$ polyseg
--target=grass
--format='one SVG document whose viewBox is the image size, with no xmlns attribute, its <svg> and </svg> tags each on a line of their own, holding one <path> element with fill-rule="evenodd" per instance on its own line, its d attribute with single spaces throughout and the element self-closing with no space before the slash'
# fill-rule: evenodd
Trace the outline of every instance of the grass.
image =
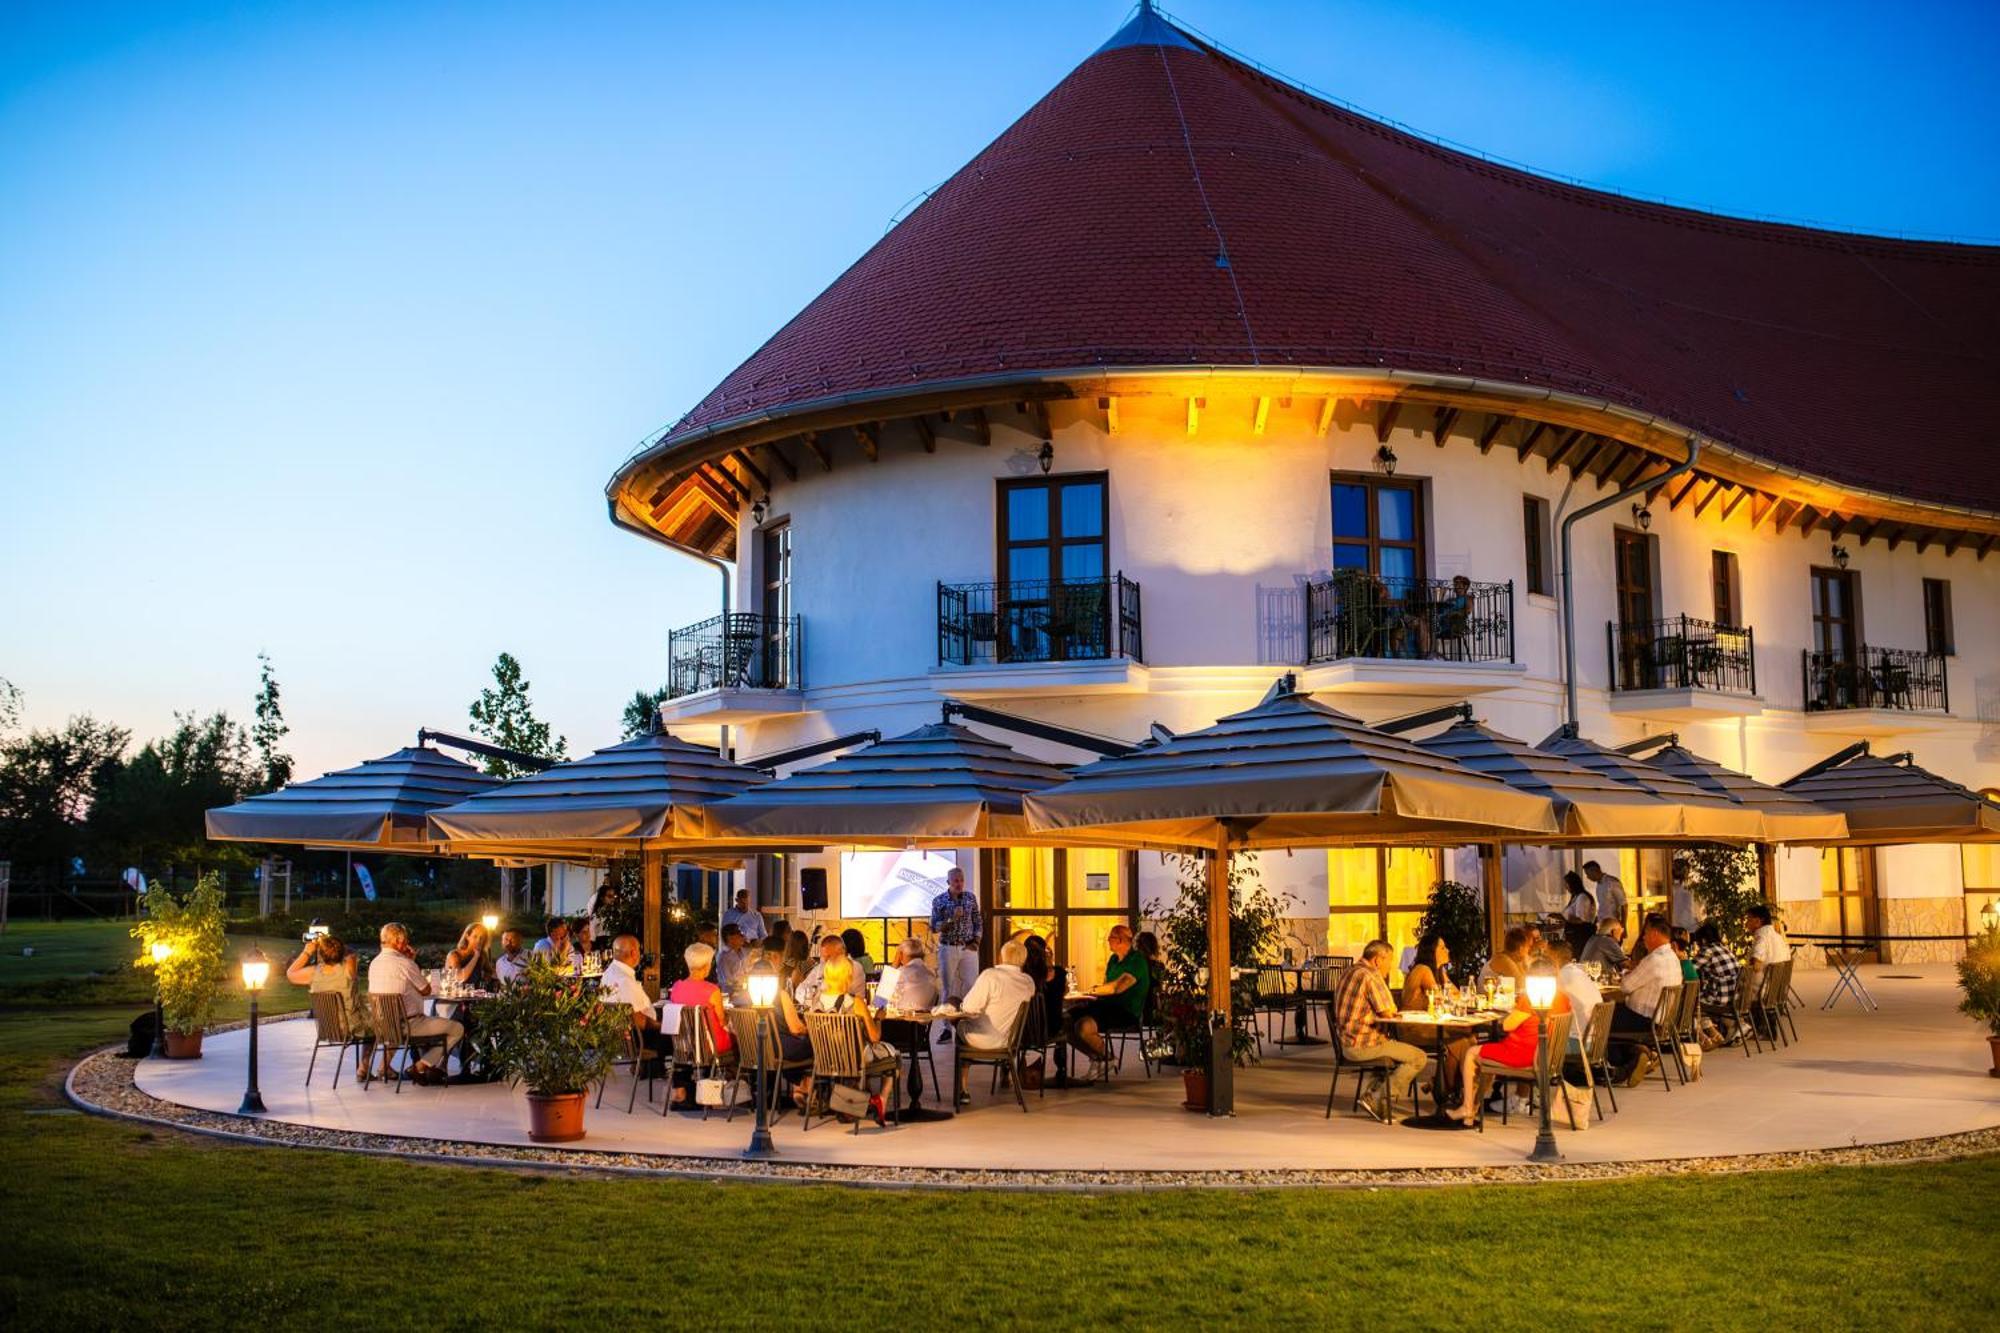
<svg viewBox="0 0 2000 1333">
<path fill-rule="evenodd" d="M 253 1320 L 459 1327 L 599 1323 L 607 1301 L 624 1301 L 635 1325 L 683 1317 L 726 1328 L 881 1318 L 914 1323 L 1319 1326 L 1381 1320 L 1418 1327 L 1544 1328 L 1590 1320 L 1624 1328 L 1792 1325 L 1809 1312 L 1819 1328 L 2000 1325 L 1994 1285 L 2000 1157 L 1942 1164 L 1568 1185 L 1365 1191 L 1179 1192 L 1113 1197 L 858 1191 L 830 1187 L 746 1186 L 518 1173 L 231 1145 L 60 1112 L 59 1075 L 74 1051 L 120 1037 L 135 1008 L 13 1002 L 63 977 L 6 968 L 0 974 L 0 1317 L 5 1327 L 196 1328 Z M 101 974 L 91 985 L 144 998 L 144 979 L 115 970 L 128 944 L 108 926 L 74 927 L 51 953 Z"/>
</svg>

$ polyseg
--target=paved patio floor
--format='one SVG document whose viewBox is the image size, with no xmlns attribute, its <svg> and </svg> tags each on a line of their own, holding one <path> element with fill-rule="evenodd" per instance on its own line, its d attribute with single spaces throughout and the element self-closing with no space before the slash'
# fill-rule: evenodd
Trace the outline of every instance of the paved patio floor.
<svg viewBox="0 0 2000 1333">
<path fill-rule="evenodd" d="M 1955 1012 L 1957 991 L 1946 965 L 1863 968 L 1880 1011 L 1862 1012 L 1845 996 L 1831 1012 L 1816 1007 L 1834 981 L 1831 972 L 1801 973 L 1800 1043 L 1748 1059 L 1734 1049 L 1709 1052 L 1701 1081 L 1664 1091 L 1658 1080 L 1618 1093 L 1620 1112 L 1575 1133 L 1557 1109 L 1558 1138 L 1572 1162 L 1613 1162 L 1784 1152 L 1898 1141 L 2000 1126 L 2000 1079 L 1988 1078 L 1989 1054 L 1981 1029 Z M 1218 1120 L 1180 1110 L 1181 1080 L 1174 1070 L 1146 1080 L 1134 1057 L 1111 1085 L 1029 1095 L 1030 1113 L 988 1095 L 986 1075 L 975 1074 L 975 1105 L 951 1120 L 852 1133 L 832 1122 L 804 1134 L 790 1115 L 775 1126 L 778 1148 L 788 1161 L 999 1169 L 1153 1171 L 1450 1167 L 1517 1165 L 1533 1141 L 1533 1125 L 1519 1116 L 1506 1128 L 1492 1117 L 1485 1132 L 1425 1132 L 1348 1114 L 1344 1095 L 1331 1120 L 1323 1118 L 1331 1065 L 1327 1047 L 1271 1048 L 1262 1064 L 1237 1072 L 1237 1116 Z M 269 1118 L 341 1131 L 527 1146 L 523 1095 L 502 1085 L 362 1090 L 346 1071 L 336 1093 L 325 1054 L 310 1089 L 303 1086 L 311 1029 L 306 1021 L 280 1021 L 261 1029 L 261 1084 Z M 750 1119 L 658 1114 L 658 1104 L 626 1114 L 627 1083 L 620 1072 L 602 1108 L 590 1111 L 584 1148 L 600 1151 L 705 1157 L 734 1154 L 748 1139 Z M 173 1103 L 223 1113 L 235 1111 L 244 1087 L 246 1035 L 238 1031 L 211 1036 L 199 1062 L 142 1061 L 135 1077 L 142 1091 Z M 949 1078 L 949 1046 L 938 1047 L 938 1068 Z"/>
</svg>

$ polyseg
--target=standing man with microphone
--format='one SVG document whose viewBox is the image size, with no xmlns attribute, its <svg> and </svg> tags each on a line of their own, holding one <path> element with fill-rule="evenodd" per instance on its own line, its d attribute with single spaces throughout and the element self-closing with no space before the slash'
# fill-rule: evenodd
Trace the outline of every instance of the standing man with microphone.
<svg viewBox="0 0 2000 1333">
<path fill-rule="evenodd" d="M 966 890 L 963 869 L 954 866 L 946 876 L 947 891 L 933 900 L 930 918 L 932 939 L 938 950 L 938 987 L 942 997 L 955 1004 L 969 994 L 978 973 L 978 950 L 983 926 L 977 899 Z"/>
</svg>

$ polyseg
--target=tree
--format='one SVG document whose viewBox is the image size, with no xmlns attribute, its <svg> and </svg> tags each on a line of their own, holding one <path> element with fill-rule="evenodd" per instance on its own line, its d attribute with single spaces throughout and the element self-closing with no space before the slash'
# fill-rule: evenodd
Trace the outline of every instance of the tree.
<svg viewBox="0 0 2000 1333">
<path fill-rule="evenodd" d="M 18 873 L 33 867 L 59 874 L 71 859 L 84 853 L 84 821 L 91 814 L 101 787 L 117 769 L 130 739 L 129 731 L 84 715 L 70 719 L 61 730 L 35 730 L 0 745 L 0 859 L 12 860 Z"/>
<path fill-rule="evenodd" d="M 293 769 L 293 757 L 277 748 L 290 729 L 282 714 L 279 689 L 269 656 L 260 651 L 260 685 L 255 704 L 255 721 L 250 734 L 259 756 L 261 771 L 261 791 L 276 790 L 289 782 Z"/>
<path fill-rule="evenodd" d="M 248 731 L 220 711 L 205 718 L 177 713 L 174 732 L 150 742 L 127 762 L 106 769 L 88 820 L 92 843 L 98 851 L 122 863 L 154 868 L 247 861 L 246 854 L 233 845 L 209 843 L 205 836 L 205 811 L 233 803 L 257 790 L 264 772 L 255 760 Z"/>
<path fill-rule="evenodd" d="M 658 709 L 668 696 L 667 688 L 663 686 L 655 690 L 638 689 L 626 705 L 622 717 L 621 740 L 631 740 L 651 733 L 654 727 Z"/>
<path fill-rule="evenodd" d="M 566 738 L 552 737 L 549 725 L 535 718 L 528 695 L 530 683 L 523 679 L 520 664 L 510 653 L 500 652 L 493 667 L 495 688 L 482 690 L 479 698 L 469 708 L 473 732 L 502 747 L 535 756 L 559 760 L 566 757 Z M 536 771 L 502 759 L 488 757 L 483 766 L 488 774 L 505 780 Z"/>
<path fill-rule="evenodd" d="M 1705 921 L 1717 925 L 1727 945 L 1741 957 L 1747 952 L 1750 934 L 1744 917 L 1749 908 L 1763 902 L 1756 881 L 1756 856 L 1751 850 L 1712 845 L 1687 846 L 1675 855 L 1685 861 L 1689 889 L 1703 909 Z"/>
<path fill-rule="evenodd" d="M 21 691 L 6 678 L 0 676 L 0 736 L 4 736 L 15 730 L 19 725 L 21 713 Z"/>
<path fill-rule="evenodd" d="M 1449 952 L 1454 973 L 1461 978 L 1474 978 L 1487 960 L 1490 941 L 1482 890 L 1451 880 L 1442 880 L 1435 885 L 1418 928 L 1419 937 L 1433 933 L 1442 937 Z"/>
</svg>

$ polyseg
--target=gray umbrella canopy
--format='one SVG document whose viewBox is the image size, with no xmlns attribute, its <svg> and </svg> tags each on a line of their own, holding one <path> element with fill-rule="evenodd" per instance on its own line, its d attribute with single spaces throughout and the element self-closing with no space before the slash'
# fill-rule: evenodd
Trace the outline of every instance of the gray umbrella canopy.
<svg viewBox="0 0 2000 1333">
<path fill-rule="evenodd" d="M 1022 811 L 1023 797 L 1066 782 L 1066 771 L 956 724 L 936 723 L 864 747 L 839 758 L 706 807 L 701 830 L 709 838 L 736 842 L 877 843 L 894 846 L 926 842 L 956 845 L 1003 845 L 1032 841 Z"/>
<path fill-rule="evenodd" d="M 1847 820 L 1841 812 L 1816 803 L 1800 794 L 1763 783 L 1674 744 L 1647 758 L 1647 764 L 1684 778 L 1704 791 L 1759 814 L 1765 827 L 1761 841 L 1772 843 L 1804 843 L 1821 844 L 1847 837 Z"/>
<path fill-rule="evenodd" d="M 1685 821 L 1683 808 L 1671 800 L 1635 788 L 1469 719 L 1418 743 L 1421 748 L 1503 782 L 1517 790 L 1543 796 L 1554 804 L 1565 835 L 1572 839 L 1625 844 L 1681 840 Z"/>
<path fill-rule="evenodd" d="M 1909 756 L 1879 757 L 1864 752 L 1832 767 L 1805 773 L 1782 784 L 1782 789 L 1844 814 L 1849 832 L 1840 843 L 1855 846 L 1942 842 L 1980 842 L 2000 840 L 2000 802 L 1911 763 Z"/>
<path fill-rule="evenodd" d="M 427 747 L 409 747 L 368 762 L 205 812 L 206 835 L 210 840 L 428 850 L 426 815 L 496 785 L 495 779 L 454 758 Z"/>
<path fill-rule="evenodd" d="M 1683 809 L 1682 837 L 1688 841 L 1753 842 L 1765 838 L 1764 819 L 1759 812 L 1708 792 L 1682 775 L 1665 768 L 1657 767 L 1591 741 L 1555 732 L 1536 748 L 1559 756 L 1627 788 L 1673 802 Z"/>
<path fill-rule="evenodd" d="M 1024 806 L 1034 829 L 1143 838 L 1156 843 L 1215 848 L 1224 836 L 1230 845 L 1249 848 L 1413 841 L 1462 842 L 1527 834 L 1554 835 L 1561 827 L 1549 800 L 1464 767 L 1300 694 L 1275 691 L 1263 703 L 1204 728 L 1077 768 L 1068 783 L 1026 796 Z"/>
<path fill-rule="evenodd" d="M 768 780 L 768 774 L 725 760 L 716 751 L 660 733 L 637 738 L 523 778 L 430 814 L 433 836 L 450 842 L 454 850 L 487 852 L 510 847 L 527 854 L 627 852 L 688 842 L 688 828 L 698 828 L 702 808 Z"/>
</svg>

